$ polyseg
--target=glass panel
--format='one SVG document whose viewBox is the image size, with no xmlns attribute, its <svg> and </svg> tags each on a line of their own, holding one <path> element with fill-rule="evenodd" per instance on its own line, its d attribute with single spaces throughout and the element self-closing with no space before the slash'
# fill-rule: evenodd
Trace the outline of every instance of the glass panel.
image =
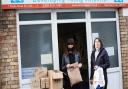
<svg viewBox="0 0 128 89">
<path fill-rule="evenodd" d="M 20 37 L 21 53 L 21 60 L 22 74 L 22 78 L 25 79 L 31 79 L 33 76 L 33 72 L 35 69 L 35 67 L 47 67 L 49 69 L 53 69 L 52 54 L 52 40 L 51 25 L 47 24 L 48 25 L 24 25 L 20 26 Z"/>
<path fill-rule="evenodd" d="M 115 11 L 92 11 L 91 14 L 91 18 L 116 18 L 116 14 Z"/>
<path fill-rule="evenodd" d="M 114 22 L 110 21 L 112 22 L 92 22 L 91 26 L 92 24 L 92 31 L 93 41 L 95 37 L 100 37 L 102 39 L 104 46 L 108 52 L 110 60 L 111 67 L 110 65 L 111 69 L 113 67 L 118 67 L 119 66 L 118 57 L 118 51 L 117 38 L 116 23 L 117 22 L 112 21 Z"/>
<path fill-rule="evenodd" d="M 22 21 L 26 21 L 39 20 L 51 20 L 51 14 L 49 13 L 21 13 L 23 14 L 19 14 L 19 20 Z"/>
<path fill-rule="evenodd" d="M 85 18 L 85 12 L 58 12 L 57 15 L 57 19 L 81 19 Z"/>
</svg>

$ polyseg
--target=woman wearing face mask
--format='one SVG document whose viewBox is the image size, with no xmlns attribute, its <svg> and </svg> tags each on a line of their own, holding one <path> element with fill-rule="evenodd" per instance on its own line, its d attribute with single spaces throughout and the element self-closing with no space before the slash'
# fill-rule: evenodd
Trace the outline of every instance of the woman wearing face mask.
<svg viewBox="0 0 128 89">
<path fill-rule="evenodd" d="M 103 44 L 101 40 L 99 39 L 101 38 L 96 38 L 94 41 L 93 49 L 95 50 L 92 51 L 91 58 L 91 70 L 90 83 L 92 84 L 93 83 L 93 79 L 94 71 L 99 67 L 103 68 L 104 77 L 105 81 L 105 86 L 100 88 L 103 89 L 107 89 L 108 78 L 107 77 L 107 69 L 110 65 L 108 53 L 107 52 L 103 46 Z"/>
<path fill-rule="evenodd" d="M 62 70 L 64 73 L 64 89 L 83 89 L 81 87 L 83 86 L 80 84 L 75 84 L 75 85 L 71 87 L 70 82 L 67 71 L 67 69 L 71 67 L 71 64 L 78 62 L 79 64 L 79 68 L 83 67 L 82 66 L 82 64 L 80 62 L 80 54 L 76 49 L 76 48 L 75 44 L 74 39 L 70 38 L 69 40 L 68 38 L 67 45 L 66 43 L 67 47 L 65 53 L 63 54 L 62 63 Z"/>
</svg>

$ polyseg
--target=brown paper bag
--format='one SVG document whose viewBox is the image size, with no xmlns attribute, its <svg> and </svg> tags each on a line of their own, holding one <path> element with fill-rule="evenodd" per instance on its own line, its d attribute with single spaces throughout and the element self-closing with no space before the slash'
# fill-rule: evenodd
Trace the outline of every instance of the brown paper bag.
<svg viewBox="0 0 128 89">
<path fill-rule="evenodd" d="M 80 73 L 79 67 L 75 67 L 73 68 L 69 68 L 67 69 L 68 75 L 70 79 L 70 83 L 72 87 L 73 85 L 78 83 L 82 81 L 83 81 Z"/>
</svg>

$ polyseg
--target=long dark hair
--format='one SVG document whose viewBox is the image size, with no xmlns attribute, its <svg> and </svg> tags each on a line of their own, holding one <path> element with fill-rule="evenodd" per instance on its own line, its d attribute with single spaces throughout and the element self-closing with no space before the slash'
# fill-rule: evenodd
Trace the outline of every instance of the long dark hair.
<svg viewBox="0 0 128 89">
<path fill-rule="evenodd" d="M 95 49 L 95 42 L 97 39 L 100 43 L 100 49 L 103 48 L 103 43 L 101 39 L 99 38 L 95 38 L 93 46 L 94 51 Z"/>
<path fill-rule="evenodd" d="M 76 51 L 76 46 L 75 42 L 73 38 L 69 38 L 67 41 L 66 45 L 65 54 L 68 55 L 69 54 L 68 51 L 68 45 L 71 45 L 69 44 L 73 45 L 73 52 L 74 54 L 77 50 Z"/>
</svg>

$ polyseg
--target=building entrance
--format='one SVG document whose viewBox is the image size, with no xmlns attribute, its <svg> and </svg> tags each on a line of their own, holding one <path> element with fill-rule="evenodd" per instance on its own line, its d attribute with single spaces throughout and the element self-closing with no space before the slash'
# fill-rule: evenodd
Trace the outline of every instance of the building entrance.
<svg viewBox="0 0 128 89">
<path fill-rule="evenodd" d="M 89 85 L 88 72 L 88 64 L 87 49 L 86 34 L 86 23 L 62 23 L 57 25 L 58 29 L 58 36 L 59 52 L 59 58 L 60 70 L 62 66 L 62 56 L 65 51 L 67 47 L 66 46 L 67 39 L 72 38 L 74 39 L 76 45 L 76 49 L 80 52 L 81 60 L 81 61 L 83 65 L 81 69 L 81 72 L 83 80 L 84 80 L 83 85 L 86 89 L 89 89 Z"/>
</svg>

